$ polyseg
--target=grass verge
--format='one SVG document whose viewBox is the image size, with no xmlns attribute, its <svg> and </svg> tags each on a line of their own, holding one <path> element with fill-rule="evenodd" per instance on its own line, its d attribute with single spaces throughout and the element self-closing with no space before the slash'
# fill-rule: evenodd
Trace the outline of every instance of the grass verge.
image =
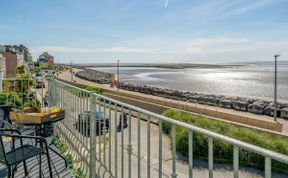
<svg viewBox="0 0 288 178">
<path fill-rule="evenodd" d="M 258 131 L 252 129 L 234 125 L 220 121 L 210 119 L 206 117 L 202 116 L 194 115 L 173 109 L 169 109 L 164 112 L 164 116 L 186 123 L 224 135 L 233 138 L 283 154 L 288 155 L 288 139 L 287 137 L 274 134 L 262 131 Z M 214 140 L 213 150 L 214 154 L 214 158 L 215 162 L 224 163 L 233 163 L 233 145 L 219 140 Z M 200 133 L 194 132 L 193 135 L 193 154 L 194 158 L 199 159 L 208 159 L 208 141 L 207 137 Z M 245 166 L 253 167 L 259 169 L 263 169 L 264 167 L 265 158 L 263 156 L 241 149 L 240 148 L 239 157 L 240 165 Z M 178 126 L 176 128 L 176 150 L 185 156 L 188 156 L 188 130 Z M 272 169 L 283 172 L 288 173 L 288 165 L 281 163 L 277 161 L 273 160 L 272 163 Z M 163 129 L 165 133 L 171 135 L 171 125 L 165 121 L 163 124 Z"/>
<path fill-rule="evenodd" d="M 103 90 L 102 88 L 97 87 L 83 84 L 79 83 L 73 82 L 66 80 L 58 78 L 55 78 L 58 80 L 69 84 L 89 91 L 94 91 L 98 94 L 102 94 Z M 70 86 L 69 88 L 71 88 Z"/>
</svg>

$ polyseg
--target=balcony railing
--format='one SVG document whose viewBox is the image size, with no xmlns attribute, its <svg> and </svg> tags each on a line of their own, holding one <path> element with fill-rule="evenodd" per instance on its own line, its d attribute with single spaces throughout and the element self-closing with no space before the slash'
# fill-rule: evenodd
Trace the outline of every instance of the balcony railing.
<svg viewBox="0 0 288 178">
<path fill-rule="evenodd" d="M 30 102 L 36 102 L 36 89 L 34 80 L 30 78 L 1 78 L 1 84 L 0 82 L 2 92 L 0 104 L 1 105 L 5 104 L 10 105 L 15 107 L 22 106 L 25 104 L 29 105 L 33 103 Z"/>
<path fill-rule="evenodd" d="M 212 178 L 215 173 L 213 157 L 213 140 L 219 140 L 233 145 L 233 163 L 230 176 L 239 177 L 239 158 L 244 155 L 239 154 L 240 149 L 246 150 L 262 156 L 265 158 L 264 164 L 265 170 L 264 174 L 266 178 L 270 178 L 272 174 L 271 165 L 273 159 L 288 165 L 288 156 L 259 147 L 216 133 L 162 116 L 134 106 L 73 86 L 57 80 L 49 80 L 48 90 L 50 106 L 58 106 L 66 110 L 66 117 L 62 122 L 57 125 L 57 131 L 64 140 L 68 143 L 71 153 L 78 164 L 78 167 L 85 173 L 87 177 L 154 177 L 193 177 L 197 177 L 194 169 L 193 148 L 193 134 L 200 133 L 206 136 L 208 140 L 208 166 L 206 176 Z M 187 163 L 179 161 L 176 152 L 176 128 L 180 127 L 186 129 L 189 134 L 188 143 L 189 151 Z M 163 124 L 170 124 L 172 129 L 171 136 L 171 141 L 164 133 Z M 127 121 L 128 127 L 125 128 L 125 119 L 119 119 L 123 117 L 123 113 L 127 113 Z"/>
</svg>

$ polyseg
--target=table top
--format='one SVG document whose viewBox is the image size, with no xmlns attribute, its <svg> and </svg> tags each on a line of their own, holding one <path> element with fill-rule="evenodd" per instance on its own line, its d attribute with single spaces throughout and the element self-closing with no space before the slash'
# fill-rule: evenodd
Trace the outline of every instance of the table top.
<svg viewBox="0 0 288 178">
<path fill-rule="evenodd" d="M 60 118 L 56 118 L 52 120 L 47 121 L 40 123 L 36 123 L 30 122 L 32 123 L 26 122 L 21 122 L 20 120 L 16 121 L 13 121 L 14 123 L 22 125 L 42 125 L 52 123 L 58 122 L 66 118 L 64 117 L 58 117 Z"/>
<path fill-rule="evenodd" d="M 21 110 L 17 111 L 14 111 L 9 113 L 10 119 L 12 121 L 15 123 L 23 125 L 40 125 L 57 122 L 63 120 L 65 117 L 65 110 L 62 110 L 62 108 L 59 112 L 47 113 L 39 113 L 39 112 L 36 108 L 32 109 L 28 112 L 21 112 Z"/>
</svg>

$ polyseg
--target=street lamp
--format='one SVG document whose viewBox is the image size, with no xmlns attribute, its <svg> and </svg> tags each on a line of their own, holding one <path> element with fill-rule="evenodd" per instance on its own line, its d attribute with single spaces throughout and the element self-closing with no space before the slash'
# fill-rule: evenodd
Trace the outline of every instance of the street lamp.
<svg viewBox="0 0 288 178">
<path fill-rule="evenodd" d="M 71 81 L 73 81 L 73 70 L 72 65 L 73 61 L 71 61 L 70 64 L 71 76 Z"/>
<path fill-rule="evenodd" d="M 275 76 L 274 81 L 274 121 L 277 122 L 277 58 L 281 55 L 276 55 L 274 56 L 275 60 L 275 73 L 274 78 Z"/>
<path fill-rule="evenodd" d="M 119 81 L 120 83 L 119 78 L 119 74 L 120 76 L 119 69 L 120 66 L 119 65 L 120 60 L 117 60 L 117 91 L 119 91 Z"/>
</svg>

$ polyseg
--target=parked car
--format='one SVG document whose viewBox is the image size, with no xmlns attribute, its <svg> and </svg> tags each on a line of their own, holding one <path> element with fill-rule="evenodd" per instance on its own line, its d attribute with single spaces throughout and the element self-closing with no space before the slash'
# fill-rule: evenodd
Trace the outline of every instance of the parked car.
<svg viewBox="0 0 288 178">
<path fill-rule="evenodd" d="M 36 88 L 43 88 L 41 87 L 45 88 L 45 83 L 43 77 L 37 77 L 35 78 L 36 84 Z"/>
<path fill-rule="evenodd" d="M 90 111 L 84 111 L 83 113 L 79 114 L 78 119 L 78 120 L 75 125 L 77 131 L 83 135 L 89 137 L 90 135 Z M 96 135 L 101 135 L 104 133 L 108 132 L 109 128 L 110 118 L 102 111 L 96 111 Z M 101 134 L 100 132 L 101 130 Z"/>
<path fill-rule="evenodd" d="M 53 73 L 48 73 L 47 78 L 53 78 L 54 77 Z"/>
</svg>

